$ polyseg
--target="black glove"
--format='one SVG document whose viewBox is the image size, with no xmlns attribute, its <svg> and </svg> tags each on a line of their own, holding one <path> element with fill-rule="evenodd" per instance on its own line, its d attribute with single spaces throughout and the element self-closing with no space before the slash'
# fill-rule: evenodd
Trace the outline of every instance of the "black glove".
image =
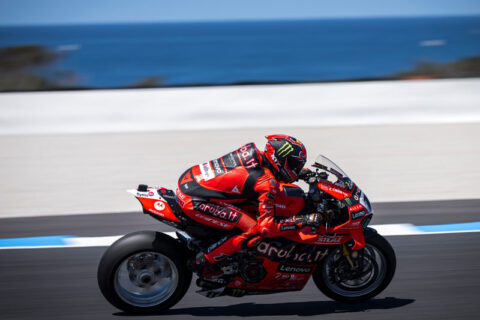
<svg viewBox="0 0 480 320">
<path fill-rule="evenodd" d="M 294 217 L 295 221 L 295 225 L 299 228 L 302 228 L 306 226 L 310 226 L 316 228 L 320 227 L 322 217 L 320 214 L 316 213 L 311 213 L 313 214 L 299 215 L 298 215 Z"/>
<path fill-rule="evenodd" d="M 300 172 L 298 176 L 298 178 L 302 180 L 306 180 L 310 177 L 314 175 L 314 172 L 311 170 L 307 168 L 303 168 Z"/>
</svg>

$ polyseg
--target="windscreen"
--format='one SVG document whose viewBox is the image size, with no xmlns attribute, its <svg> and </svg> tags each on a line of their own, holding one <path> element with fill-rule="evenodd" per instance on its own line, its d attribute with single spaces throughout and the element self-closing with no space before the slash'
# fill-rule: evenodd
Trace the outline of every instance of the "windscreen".
<svg viewBox="0 0 480 320">
<path fill-rule="evenodd" d="M 352 182 L 345 172 L 337 165 L 333 161 L 322 155 L 317 156 L 314 166 L 327 174 L 321 178 L 340 187 L 348 190 L 352 190 L 353 186 Z"/>
</svg>

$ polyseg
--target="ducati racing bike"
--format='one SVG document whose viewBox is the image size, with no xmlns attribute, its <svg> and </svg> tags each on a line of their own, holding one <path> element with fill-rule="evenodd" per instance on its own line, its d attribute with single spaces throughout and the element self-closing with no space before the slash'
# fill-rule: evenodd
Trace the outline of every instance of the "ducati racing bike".
<svg viewBox="0 0 480 320">
<path fill-rule="evenodd" d="M 305 227 L 290 236 L 271 238 L 258 237 L 255 241 L 248 241 L 239 252 L 225 258 L 210 267 L 219 273 L 218 277 L 206 279 L 199 273 L 196 282 L 200 293 L 206 297 L 231 296 L 236 297 L 301 290 L 311 277 L 321 293 L 334 300 L 344 302 L 361 302 L 376 296 L 386 288 L 393 278 L 396 267 L 396 257 L 392 247 L 385 238 L 368 226 L 372 218 L 373 210 L 368 198 L 340 167 L 321 154 L 306 175 L 300 177 L 309 185 L 306 193 L 296 184 L 280 184 L 281 197 L 276 202 L 275 215 L 287 220 L 300 213 L 320 213 L 322 220 L 319 228 Z M 127 312 L 140 313 L 161 312 L 173 306 L 183 297 L 190 286 L 193 274 L 199 272 L 192 267 L 197 254 L 216 247 L 232 235 L 232 231 L 213 228 L 197 223 L 183 214 L 173 190 L 140 185 L 136 190 L 129 190 L 141 203 L 144 213 L 176 229 L 175 233 L 166 233 L 155 231 L 141 231 L 128 234 L 119 239 L 106 250 L 99 264 L 97 276 L 99 287 L 104 297 L 114 306 Z M 211 216 L 221 222 L 221 217 Z"/>
</svg>

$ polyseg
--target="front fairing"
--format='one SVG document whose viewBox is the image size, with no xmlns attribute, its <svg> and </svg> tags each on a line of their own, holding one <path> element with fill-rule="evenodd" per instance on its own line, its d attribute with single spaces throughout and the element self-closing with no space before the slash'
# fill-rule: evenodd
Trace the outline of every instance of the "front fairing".
<svg viewBox="0 0 480 320">
<path fill-rule="evenodd" d="M 313 165 L 316 169 L 317 175 L 317 181 L 320 183 L 319 186 L 321 190 L 328 193 L 337 199 L 341 200 L 346 198 L 352 196 L 354 189 L 355 185 L 345 172 L 337 165 L 333 161 L 322 155 L 318 155 Z"/>
<path fill-rule="evenodd" d="M 323 155 L 319 155 L 316 159 L 313 165 L 317 171 L 317 180 L 319 189 L 327 193 L 336 199 L 342 201 L 348 208 L 359 204 L 369 213 L 373 212 L 370 202 L 367 197 L 362 191 L 338 165 Z"/>
<path fill-rule="evenodd" d="M 336 200 L 336 206 L 339 210 L 336 217 L 334 226 L 331 226 L 331 231 L 336 233 L 347 232 L 351 233 L 355 230 L 361 230 L 364 225 L 366 226 L 370 220 L 373 212 L 373 209 L 368 198 L 365 194 L 349 177 L 339 166 L 325 156 L 319 155 L 313 165 L 316 169 L 316 185 L 321 191 L 330 196 L 330 199 Z"/>
</svg>

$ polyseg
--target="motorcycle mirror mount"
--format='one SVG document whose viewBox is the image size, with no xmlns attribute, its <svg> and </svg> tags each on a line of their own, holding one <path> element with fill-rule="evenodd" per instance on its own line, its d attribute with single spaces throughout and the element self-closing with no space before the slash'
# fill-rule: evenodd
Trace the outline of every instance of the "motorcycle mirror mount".
<svg viewBox="0 0 480 320">
<path fill-rule="evenodd" d="M 327 180 L 328 178 L 328 174 L 325 172 L 320 172 L 318 175 L 320 179 Z"/>
</svg>

